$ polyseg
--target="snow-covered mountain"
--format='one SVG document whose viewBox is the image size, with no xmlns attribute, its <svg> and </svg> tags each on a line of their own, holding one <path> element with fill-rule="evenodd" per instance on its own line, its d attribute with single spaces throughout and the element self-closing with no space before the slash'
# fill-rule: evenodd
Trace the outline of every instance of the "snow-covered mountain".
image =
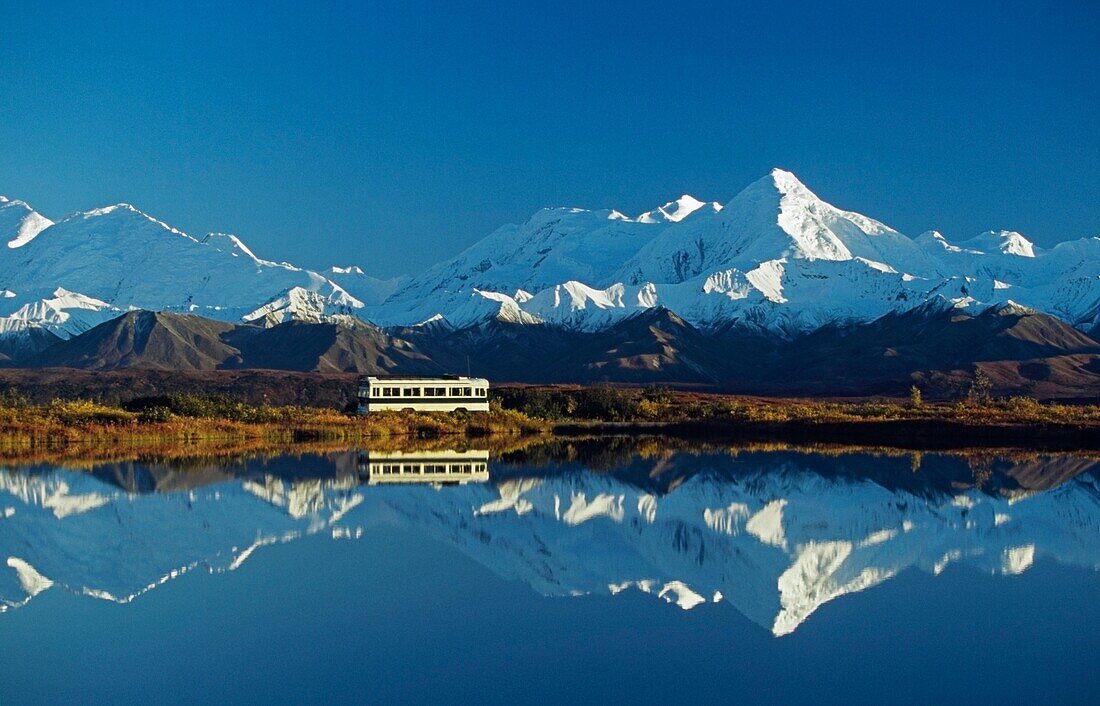
<svg viewBox="0 0 1100 706">
<path fill-rule="evenodd" d="M 596 331 L 643 310 L 663 306 L 700 329 L 742 326 L 789 334 L 811 330 L 828 323 L 865 322 L 933 300 L 976 310 L 1011 302 L 1056 316 L 1086 331 L 1100 324 L 1100 238 L 1081 239 L 1044 250 L 1013 231 L 991 231 L 954 245 L 936 231 L 911 238 L 878 221 L 825 203 L 789 172 L 777 168 L 723 205 L 687 195 L 632 218 L 614 209 L 548 208 L 539 211 L 523 224 L 503 226 L 455 256 L 415 276 L 379 281 L 353 265 L 316 272 L 256 257 L 238 238 L 218 233 L 195 239 L 129 206 L 120 205 L 77 214 L 53 224 L 20 201 L 0 201 L 0 237 L 9 245 L 0 258 L 0 333 L 40 325 L 67 336 L 133 308 L 189 312 L 233 322 L 316 321 L 351 315 L 380 325 L 409 326 L 429 321 L 461 329 L 491 319 L 521 324 L 545 323 Z"/>
<path fill-rule="evenodd" d="M 641 590 L 687 609 L 722 599 L 777 636 L 791 633 L 827 601 L 872 587 L 911 567 L 938 574 L 951 563 L 963 562 L 994 573 L 1020 574 L 1041 558 L 1091 570 L 1100 569 L 1100 484 L 1084 458 L 1045 456 L 1008 470 L 1019 478 L 1070 478 L 1052 487 L 1030 489 L 1017 485 L 986 491 L 929 483 L 937 468 L 913 474 L 900 458 L 900 487 L 856 472 L 862 463 L 880 471 L 892 461 L 867 457 L 827 459 L 811 454 L 770 454 L 738 456 L 675 455 L 655 460 L 637 476 L 655 479 L 685 463 L 693 472 L 661 487 L 635 482 L 628 467 L 594 474 L 568 464 L 547 469 L 502 468 L 495 482 L 454 487 L 361 485 L 354 473 L 292 481 L 265 473 L 238 479 L 194 469 L 174 479 L 201 477 L 212 485 L 171 489 L 166 493 L 136 494 L 77 471 L 0 472 L 0 562 L 0 611 L 21 605 L 52 586 L 96 598 L 125 603 L 189 570 L 234 571 L 261 547 L 322 531 L 336 538 L 370 538 L 373 527 L 388 526 L 420 530 L 456 548 L 505 578 L 522 580 L 541 594 L 567 596 Z"/>
<path fill-rule="evenodd" d="M 836 208 L 817 197 L 791 173 L 778 168 L 745 189 L 723 207 L 687 208 L 688 216 L 674 219 L 652 217 L 658 210 L 630 220 L 616 211 L 542 210 L 521 226 L 506 226 L 455 257 L 414 278 L 368 314 L 381 323 L 404 323 L 441 316 L 459 328 L 491 315 L 505 321 L 546 322 L 596 330 L 645 308 L 663 306 L 702 329 L 735 323 L 786 333 L 812 330 L 826 323 L 867 321 L 936 300 L 961 307 L 982 308 L 1010 301 L 1054 315 L 1087 330 L 1100 320 L 1100 237 L 1065 243 L 1049 250 L 1038 248 L 1017 233 L 987 233 L 957 246 L 935 233 L 912 239 L 875 220 Z M 684 195 L 677 203 L 700 204 Z"/>
<path fill-rule="evenodd" d="M 0 204 L 0 235 L 9 245 L 0 255 L 0 332 L 21 330 L 29 326 L 43 326 L 67 337 L 133 309 L 192 313 L 233 322 L 302 320 L 315 321 L 360 311 L 366 304 L 325 274 L 259 258 L 234 235 L 215 233 L 198 240 L 124 203 L 76 214 L 53 224 L 19 201 L 6 201 Z M 362 276 L 349 278 L 354 288 L 380 300 L 393 286 Z"/>
</svg>

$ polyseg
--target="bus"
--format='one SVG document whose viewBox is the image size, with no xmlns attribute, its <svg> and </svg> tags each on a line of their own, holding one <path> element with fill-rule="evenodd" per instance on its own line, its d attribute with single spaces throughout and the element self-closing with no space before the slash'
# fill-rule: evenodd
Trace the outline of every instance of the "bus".
<svg viewBox="0 0 1100 706">
<path fill-rule="evenodd" d="M 489 481 L 488 463 L 490 453 L 486 450 L 438 450 L 417 452 L 365 452 L 360 455 L 358 466 L 359 474 L 369 485 L 423 483 L 438 485 L 460 485 Z"/>
<path fill-rule="evenodd" d="M 488 395 L 489 385 L 487 379 L 453 375 L 437 377 L 399 377 L 363 376 L 358 380 L 358 414 L 368 414 L 373 411 L 401 411 L 450 412 L 454 411 L 489 412 Z"/>
</svg>

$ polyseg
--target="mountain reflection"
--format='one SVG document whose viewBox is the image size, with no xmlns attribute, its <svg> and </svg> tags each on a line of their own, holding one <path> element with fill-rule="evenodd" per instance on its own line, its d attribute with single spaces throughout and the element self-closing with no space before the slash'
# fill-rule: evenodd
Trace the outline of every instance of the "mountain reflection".
<svg viewBox="0 0 1100 706">
<path fill-rule="evenodd" d="M 0 470 L 0 594 L 0 610 L 18 607 L 51 586 L 123 604 L 188 570 L 235 571 L 260 547 L 316 533 L 368 541 L 373 527 L 392 526 L 423 531 L 483 564 L 501 577 L 521 580 L 544 595 L 614 594 L 639 589 L 686 609 L 723 600 L 776 635 L 790 634 L 826 601 L 874 586 L 912 566 L 936 575 L 955 561 L 1000 574 L 1022 574 L 1040 557 L 1089 569 L 1100 569 L 1100 488 L 1094 459 L 1070 454 L 1011 456 L 883 453 L 786 449 L 667 448 L 664 443 L 598 439 L 552 443 L 490 456 L 488 451 L 364 452 L 244 459 L 180 465 L 125 463 L 99 465 L 85 471 L 41 467 Z"/>
</svg>

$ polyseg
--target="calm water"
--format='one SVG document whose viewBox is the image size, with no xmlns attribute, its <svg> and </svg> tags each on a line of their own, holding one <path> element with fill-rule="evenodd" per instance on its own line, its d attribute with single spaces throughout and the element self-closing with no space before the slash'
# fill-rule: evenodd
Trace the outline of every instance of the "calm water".
<svg viewBox="0 0 1100 706">
<path fill-rule="evenodd" d="M 1096 703 L 1100 698 L 1100 479 L 1095 461 L 1074 455 L 954 456 L 669 447 L 662 443 L 595 440 L 500 452 L 340 453 L 168 464 L 104 464 L 78 470 L 50 465 L 0 471 L 0 703 L 497 702 L 903 702 Z"/>
</svg>

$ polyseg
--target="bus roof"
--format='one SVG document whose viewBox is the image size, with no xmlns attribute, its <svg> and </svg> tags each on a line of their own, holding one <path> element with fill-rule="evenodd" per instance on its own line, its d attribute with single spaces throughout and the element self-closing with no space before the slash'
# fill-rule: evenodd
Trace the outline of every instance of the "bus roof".
<svg viewBox="0 0 1100 706">
<path fill-rule="evenodd" d="M 488 380 L 481 378 L 453 375 L 447 375 L 443 376 L 361 376 L 359 380 L 374 383 L 420 382 L 430 382 L 449 383 L 458 382 L 479 383 L 488 384 Z"/>
</svg>

